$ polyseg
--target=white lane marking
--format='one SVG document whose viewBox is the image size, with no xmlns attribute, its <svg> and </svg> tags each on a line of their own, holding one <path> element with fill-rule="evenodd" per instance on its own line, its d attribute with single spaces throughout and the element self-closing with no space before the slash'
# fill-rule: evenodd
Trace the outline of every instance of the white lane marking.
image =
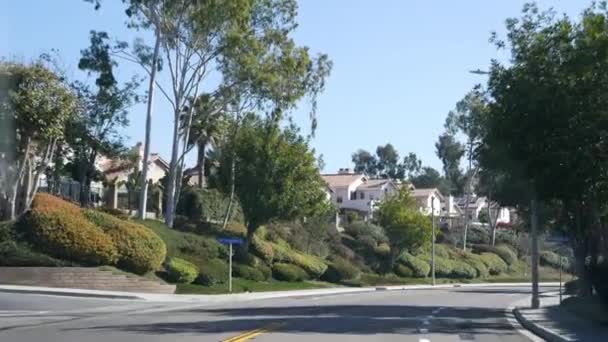
<svg viewBox="0 0 608 342">
<path fill-rule="evenodd" d="M 424 334 L 428 333 L 428 329 L 424 328 L 419 328 L 418 331 L 419 333 Z"/>
<path fill-rule="evenodd" d="M 432 311 L 432 314 L 435 315 L 437 314 L 445 308 L 442 307 L 440 307 Z"/>
<path fill-rule="evenodd" d="M 430 342 L 430 340 L 428 339 L 419 339 L 419 342 Z"/>
<path fill-rule="evenodd" d="M 40 315 L 45 314 L 49 312 L 50 311 L 34 311 L 14 310 L 0 310 L 0 317 L 17 317 L 21 316 Z"/>
</svg>

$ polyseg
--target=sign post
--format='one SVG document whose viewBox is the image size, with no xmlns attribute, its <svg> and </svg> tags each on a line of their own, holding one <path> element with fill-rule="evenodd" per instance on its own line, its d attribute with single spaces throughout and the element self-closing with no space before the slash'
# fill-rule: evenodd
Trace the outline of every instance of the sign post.
<svg viewBox="0 0 608 342">
<path fill-rule="evenodd" d="M 236 245 L 240 245 L 244 242 L 243 241 L 242 239 L 234 238 L 220 238 L 219 237 L 218 242 L 225 245 L 229 245 L 229 268 L 228 272 L 229 278 L 229 291 L 231 294 L 232 290 L 232 266 L 233 248 L 233 244 Z"/>
</svg>

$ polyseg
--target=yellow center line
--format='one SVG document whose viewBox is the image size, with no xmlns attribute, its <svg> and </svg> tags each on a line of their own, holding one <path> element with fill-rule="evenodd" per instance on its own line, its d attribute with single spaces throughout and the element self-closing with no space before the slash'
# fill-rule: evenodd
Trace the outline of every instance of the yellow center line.
<svg viewBox="0 0 608 342">
<path fill-rule="evenodd" d="M 236 336 L 226 339 L 221 342 L 241 342 L 246 341 L 262 334 L 270 332 L 275 330 L 284 325 L 284 323 L 275 322 L 261 328 L 244 332 Z"/>
</svg>

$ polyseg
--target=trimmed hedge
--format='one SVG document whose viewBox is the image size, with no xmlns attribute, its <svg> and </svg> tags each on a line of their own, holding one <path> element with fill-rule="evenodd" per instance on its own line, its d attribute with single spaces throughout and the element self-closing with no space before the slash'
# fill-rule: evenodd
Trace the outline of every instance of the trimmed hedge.
<svg viewBox="0 0 608 342">
<path fill-rule="evenodd" d="M 346 280 L 350 280 L 358 278 L 360 274 L 360 270 L 347 260 L 336 256 L 328 266 L 327 269 L 321 278 L 322 280 L 334 283 L 339 283 Z"/>
<path fill-rule="evenodd" d="M 467 252 L 463 255 L 462 259 L 464 262 L 468 264 L 476 270 L 477 276 L 477 277 L 482 278 L 486 278 L 489 274 L 489 270 L 485 263 L 482 260 L 479 255 L 478 255 L 471 253 Z"/>
<path fill-rule="evenodd" d="M 507 265 L 511 265 L 517 261 L 517 256 L 516 252 L 506 245 L 491 246 L 489 245 L 475 245 L 474 250 L 479 253 L 485 253 L 483 252 L 492 253 L 498 255 L 501 259 L 507 263 Z"/>
<path fill-rule="evenodd" d="M 487 252 L 481 254 L 480 257 L 481 260 L 488 268 L 490 275 L 497 275 L 506 272 L 508 268 L 508 266 L 502 258 L 497 255 L 492 253 Z"/>
<path fill-rule="evenodd" d="M 394 269 L 395 274 L 401 277 L 409 278 L 414 277 L 414 271 L 408 266 L 399 263 L 395 264 Z"/>
<path fill-rule="evenodd" d="M 233 266 L 233 271 L 235 276 L 246 279 L 256 281 L 263 281 L 267 279 L 263 273 L 259 270 L 250 266 L 238 264 Z"/>
<path fill-rule="evenodd" d="M 203 269 L 209 260 L 220 258 L 226 258 L 228 255 L 227 248 L 219 243 L 216 239 L 202 236 L 196 234 L 181 232 L 170 228 L 160 221 L 152 220 L 133 220 L 143 225 L 155 232 L 166 244 L 168 257 L 179 257 L 195 264 L 199 269 Z"/>
<path fill-rule="evenodd" d="M 0 266 L 45 267 L 63 267 L 76 266 L 72 263 L 67 261 L 56 259 L 44 254 L 33 251 L 27 245 L 8 240 L 0 242 Z"/>
<path fill-rule="evenodd" d="M 178 258 L 170 258 L 165 267 L 167 271 L 168 280 L 175 283 L 181 283 L 188 284 L 193 282 L 199 275 L 199 271 L 197 267 L 193 264 L 185 260 Z"/>
<path fill-rule="evenodd" d="M 57 258 L 68 260 L 91 266 L 114 264 L 119 256 L 111 238 L 100 228 L 90 222 L 82 215 L 79 207 L 49 194 L 40 193 L 35 197 L 30 212 L 24 216 L 21 226 L 28 239 L 36 248 L 44 253 Z"/>
<path fill-rule="evenodd" d="M 462 278 L 471 279 L 477 277 L 477 271 L 472 267 L 465 262 L 460 260 L 452 260 L 445 258 L 439 257 L 435 257 L 435 272 L 437 277 L 450 278 L 456 278 L 460 279 Z"/>
<path fill-rule="evenodd" d="M 165 259 L 167 252 L 166 246 L 162 239 L 155 233 L 151 230 L 142 225 L 119 219 L 113 216 L 99 211 L 86 209 L 88 210 L 81 210 L 85 217 L 90 221 L 103 229 L 112 240 L 117 250 L 118 256 L 117 267 L 139 274 L 143 274 L 149 271 L 158 270 Z"/>
<path fill-rule="evenodd" d="M 272 268 L 273 276 L 275 279 L 285 281 L 293 282 L 298 281 L 302 281 L 308 279 L 308 276 L 305 270 L 295 265 L 283 263 L 275 263 Z"/>
<path fill-rule="evenodd" d="M 201 285 L 210 286 L 225 283 L 228 279 L 228 264 L 220 259 L 211 259 L 202 263 L 198 265 L 199 269 L 199 275 L 194 282 Z"/>
<path fill-rule="evenodd" d="M 431 270 L 431 266 L 427 262 L 422 259 L 416 257 L 404 251 L 399 258 L 398 261 L 411 268 L 415 277 L 419 277 L 420 278 L 428 276 Z"/>
</svg>

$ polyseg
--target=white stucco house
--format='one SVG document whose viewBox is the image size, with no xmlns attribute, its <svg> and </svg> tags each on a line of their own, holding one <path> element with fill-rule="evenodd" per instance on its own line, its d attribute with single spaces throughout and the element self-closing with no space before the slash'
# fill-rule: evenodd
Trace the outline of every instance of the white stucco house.
<svg viewBox="0 0 608 342">
<path fill-rule="evenodd" d="M 469 199 L 468 210 L 466 204 L 466 197 L 457 198 L 457 205 L 464 214 L 466 210 L 469 222 L 479 224 L 479 216 L 482 211 L 488 209 L 488 201 L 486 197 L 472 194 Z M 492 218 L 496 219 L 496 224 L 507 224 L 511 223 L 511 212 L 509 208 L 501 207 L 497 203 L 492 203 L 490 207 Z"/>
<path fill-rule="evenodd" d="M 429 215 L 433 214 L 437 217 L 441 216 L 442 208 L 442 204 L 444 201 L 444 196 L 440 193 L 438 189 L 434 188 L 428 188 L 426 189 L 415 189 L 411 190 L 411 194 L 416 200 L 418 204 L 420 212 L 425 215 Z"/>
<path fill-rule="evenodd" d="M 336 174 L 323 174 L 322 177 L 331 191 L 327 191 L 328 196 L 338 209 L 343 210 L 353 210 L 359 212 L 364 219 L 372 218 L 375 205 L 387 196 L 395 194 L 398 190 L 398 184 L 388 179 L 370 179 L 365 175 L 352 172 L 350 169 L 340 169 Z"/>
</svg>

